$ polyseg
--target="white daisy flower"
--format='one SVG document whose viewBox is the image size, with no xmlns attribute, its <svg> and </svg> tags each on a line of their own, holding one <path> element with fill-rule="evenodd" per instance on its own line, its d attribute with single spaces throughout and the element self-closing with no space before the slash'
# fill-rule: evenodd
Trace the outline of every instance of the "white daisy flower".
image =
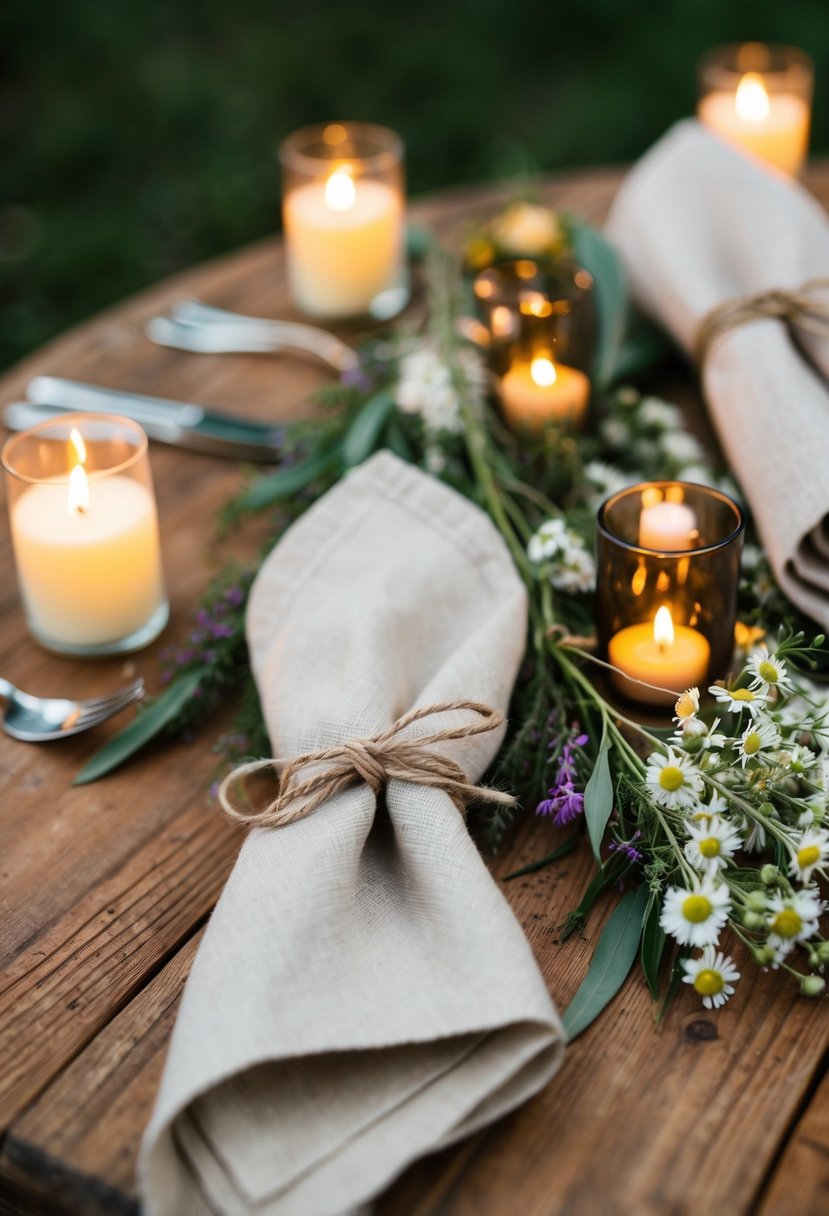
<svg viewBox="0 0 829 1216">
<path fill-rule="evenodd" d="M 738 689 L 730 690 L 720 685 L 709 686 L 708 691 L 729 711 L 737 713 L 746 710 L 754 717 L 767 706 L 767 697 L 763 690 L 745 689 Z"/>
<path fill-rule="evenodd" d="M 728 813 L 729 807 L 727 799 L 722 794 L 711 794 L 707 803 L 703 803 L 692 813 L 692 819 L 697 822 L 707 822 L 716 817 L 722 818 Z"/>
<path fill-rule="evenodd" d="M 682 980 L 692 985 L 697 993 L 701 996 L 704 1007 L 708 1009 L 721 1007 L 734 992 L 734 984 L 741 977 L 730 957 L 718 952 L 713 945 L 708 945 L 696 959 L 682 959 L 682 966 L 686 973 Z"/>
<path fill-rule="evenodd" d="M 590 461 L 584 465 L 583 470 L 584 477 L 594 491 L 597 497 L 604 498 L 619 491 L 634 483 L 634 477 L 611 465 L 600 461 Z"/>
<path fill-rule="evenodd" d="M 465 429 L 460 400 L 453 383 L 452 372 L 434 342 L 427 339 L 401 358 L 399 365 L 399 376 L 395 391 L 395 401 L 400 411 L 420 415 L 428 433 L 460 433 Z M 478 353 L 470 348 L 464 348 L 457 354 L 457 370 L 465 382 L 468 399 L 475 408 L 481 408 L 486 390 L 486 369 Z"/>
<path fill-rule="evenodd" d="M 596 567 L 594 558 L 584 545 L 569 545 L 553 563 L 550 570 L 550 583 L 557 589 L 572 593 L 594 591 L 596 583 Z"/>
<path fill-rule="evenodd" d="M 699 802 L 699 796 L 703 787 L 702 777 L 694 766 L 689 757 L 668 747 L 667 754 L 654 753 L 649 757 L 645 776 L 645 782 L 654 801 L 660 805 L 673 809 L 680 808 L 695 808 Z"/>
<path fill-rule="evenodd" d="M 691 889 L 671 887 L 667 890 L 659 923 L 664 931 L 674 937 L 680 944 L 701 947 L 715 944 L 730 912 L 730 900 L 727 886 L 723 883 L 717 883 L 710 873 Z"/>
<path fill-rule="evenodd" d="M 638 418 L 645 425 L 654 426 L 666 430 L 680 425 L 682 420 L 681 411 L 674 405 L 655 397 L 648 397 L 641 400 L 638 412 Z"/>
<path fill-rule="evenodd" d="M 793 774 L 800 776 L 813 767 L 817 761 L 816 755 L 806 746 L 796 743 L 793 747 L 789 748 L 787 754 L 788 758 L 787 763 L 790 770 Z"/>
<path fill-rule="evenodd" d="M 601 430 L 602 437 L 610 447 L 619 450 L 624 449 L 628 443 L 629 439 L 629 433 L 628 428 L 619 418 L 609 417 L 602 423 Z"/>
<path fill-rule="evenodd" d="M 778 957 L 784 957 L 793 947 L 795 943 L 806 940 L 818 931 L 818 920 L 823 910 L 823 905 L 816 890 L 812 888 L 804 888 L 788 896 L 777 892 L 768 897 L 769 933 L 768 944 L 778 953 Z"/>
<path fill-rule="evenodd" d="M 757 568 L 760 562 L 762 555 L 760 548 L 756 545 L 748 543 L 743 546 L 741 557 L 741 568 L 744 573 L 753 573 Z"/>
<path fill-rule="evenodd" d="M 829 834 L 824 830 L 805 830 L 797 844 L 796 852 L 790 864 L 790 873 L 804 883 L 809 883 L 816 867 L 822 868 L 829 855 Z"/>
<path fill-rule="evenodd" d="M 764 826 L 760 823 L 753 820 L 743 822 L 743 829 L 747 831 L 744 841 L 743 847 L 745 852 L 752 853 L 762 852 L 766 845 L 767 839 L 767 834 Z"/>
<path fill-rule="evenodd" d="M 752 719 L 741 737 L 738 748 L 740 763 L 744 769 L 749 760 L 767 762 L 770 758 L 768 752 L 779 746 L 781 739 L 779 730 L 775 723 L 769 720 Z"/>
<path fill-rule="evenodd" d="M 715 719 L 709 728 L 697 718 L 689 718 L 682 722 L 678 730 L 674 732 L 673 738 L 689 753 L 694 754 L 707 750 L 718 750 L 724 747 L 728 741 L 727 737 L 722 733 L 717 731 L 720 719 Z"/>
<path fill-rule="evenodd" d="M 704 821 L 688 824 L 689 839 L 685 845 L 684 852 L 692 866 L 697 870 L 705 872 L 724 868 L 742 846 L 742 840 L 734 825 L 715 816 L 707 817 Z"/>
<path fill-rule="evenodd" d="M 675 714 L 673 721 L 680 724 L 694 718 L 699 709 L 699 691 L 698 687 L 694 686 L 681 693 L 674 706 Z"/>
<path fill-rule="evenodd" d="M 669 431 L 662 436 L 661 441 L 662 450 L 666 456 L 682 465 L 687 465 L 693 463 L 700 463 L 704 456 L 704 452 L 700 444 L 692 435 L 682 431 Z"/>
<path fill-rule="evenodd" d="M 535 563 L 540 563 L 553 557 L 567 542 L 568 528 L 563 518 L 552 518 L 542 523 L 529 542 L 527 548 L 528 558 Z"/>
<path fill-rule="evenodd" d="M 793 685 L 787 673 L 785 662 L 769 651 L 766 646 L 761 646 L 748 657 L 747 666 L 753 677 L 750 685 L 752 689 L 765 689 L 765 685 L 789 692 L 793 691 Z"/>
</svg>

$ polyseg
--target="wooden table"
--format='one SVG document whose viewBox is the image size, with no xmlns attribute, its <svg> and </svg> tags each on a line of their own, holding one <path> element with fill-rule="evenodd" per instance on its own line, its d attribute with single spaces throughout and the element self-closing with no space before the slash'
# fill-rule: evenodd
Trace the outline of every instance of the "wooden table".
<svg viewBox="0 0 829 1216">
<path fill-rule="evenodd" d="M 233 864 L 240 838 L 206 797 L 214 765 L 210 730 L 192 742 L 157 746 L 99 784 L 72 789 L 71 776 L 115 725 L 38 749 L 0 736 L 3 797 L 0 813 L 0 1120 L 5 1133 L 0 1154 L 0 1213 L 85 1216 L 138 1212 L 133 1171 L 139 1139 L 150 1112 L 178 999 L 205 922 Z M 409 1213 L 461 1216 L 656 1214 L 816 1213 L 829 1211 L 829 1094 L 826 1002 L 797 999 L 793 987 L 746 965 L 737 994 L 722 1012 L 709 1016 L 685 989 L 658 1032 L 651 1000 L 637 972 L 611 1007 L 570 1049 L 562 1069 L 545 1092 L 489 1130 L 410 1169 L 379 1202 L 381 1216 Z M 185 295 L 261 316 L 290 316 L 280 242 L 273 239 L 164 283 L 88 322 L 23 362 L 0 382 L 0 405 L 21 396 L 28 378 L 41 371 L 208 404 L 266 419 L 294 417 L 326 374 L 309 363 L 272 357 L 188 355 L 153 347 L 142 335 L 143 320 Z M 17 596 L 7 527 L 0 529 L 0 672 L 28 690 L 90 695 L 109 688 L 134 669 L 157 687 L 159 647 L 183 636 L 208 573 L 216 511 L 240 484 L 241 469 L 219 459 L 152 447 L 172 611 L 171 624 L 155 647 L 131 659 L 82 664 L 45 654 L 27 636 Z M 560 1008 L 566 1005 L 581 981 L 610 900 L 590 917 L 584 939 L 557 942 L 557 929 L 591 873 L 590 851 L 583 847 L 558 865 L 504 887 Z M 616 171 L 593 171 L 552 179 L 545 190 L 549 201 L 600 223 L 622 176 Z M 490 189 L 455 192 L 417 205 L 415 215 L 445 232 L 473 213 L 490 211 L 501 196 Z M 528 818 L 492 871 L 501 876 L 553 847 L 550 824 Z M 811 169 L 807 184 L 829 202 L 829 164 Z"/>
</svg>

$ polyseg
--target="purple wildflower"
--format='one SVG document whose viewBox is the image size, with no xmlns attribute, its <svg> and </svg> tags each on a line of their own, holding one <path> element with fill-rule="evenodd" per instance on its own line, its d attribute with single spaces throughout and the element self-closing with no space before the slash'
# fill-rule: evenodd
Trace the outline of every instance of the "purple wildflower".
<svg viewBox="0 0 829 1216">
<path fill-rule="evenodd" d="M 609 846 L 610 851 L 623 853 L 629 860 L 636 863 L 640 863 L 644 860 L 644 856 L 642 852 L 634 846 L 633 841 L 640 839 L 641 833 L 637 830 L 630 841 L 612 841 Z"/>
<path fill-rule="evenodd" d="M 584 746 L 588 741 L 587 734 L 580 734 L 574 738 L 570 738 L 563 744 L 561 754 L 558 759 L 558 769 L 552 786 L 548 791 L 548 797 L 540 802 L 535 810 L 537 815 L 551 815 L 555 824 L 560 826 L 571 822 L 584 812 L 584 793 L 575 789 L 577 774 L 575 750 Z"/>
<path fill-rule="evenodd" d="M 218 622 L 213 622 L 210 627 L 209 634 L 213 639 L 229 638 L 234 636 L 234 629 L 231 625 Z"/>
<path fill-rule="evenodd" d="M 353 388 L 365 393 L 369 392 L 374 386 L 374 381 L 360 365 L 344 370 L 341 375 L 341 383 L 344 387 Z"/>
<path fill-rule="evenodd" d="M 226 589 L 224 596 L 225 601 L 231 606 L 236 608 L 241 607 L 245 600 L 245 591 L 240 585 L 234 585 Z"/>
</svg>

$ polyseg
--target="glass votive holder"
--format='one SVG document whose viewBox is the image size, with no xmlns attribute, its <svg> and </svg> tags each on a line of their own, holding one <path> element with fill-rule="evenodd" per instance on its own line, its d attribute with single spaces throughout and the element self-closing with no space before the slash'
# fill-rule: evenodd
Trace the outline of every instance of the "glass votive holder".
<svg viewBox="0 0 829 1216">
<path fill-rule="evenodd" d="M 336 122 L 300 129 L 283 140 L 279 152 L 283 178 L 283 220 L 288 277 L 294 301 L 305 314 L 318 319 L 354 321 L 363 319 L 386 320 L 400 313 L 410 299 L 405 250 L 404 142 L 393 130 L 369 123 Z"/>
<path fill-rule="evenodd" d="M 693 686 L 703 687 L 726 674 L 732 659 L 740 560 L 745 521 L 741 508 L 723 492 L 696 484 L 668 481 L 634 485 L 611 496 L 599 508 L 597 534 L 597 627 L 601 655 L 613 666 L 612 679 L 615 689 L 632 700 L 653 705 L 671 705 L 679 693 Z"/>
<path fill-rule="evenodd" d="M 577 426 L 584 420 L 591 393 L 590 375 L 595 348 L 595 319 L 591 275 L 580 266 L 566 261 L 520 258 L 497 263 L 476 275 L 472 286 L 478 314 L 487 331 L 490 366 L 498 381 L 502 413 L 511 430 L 539 433 L 549 424 Z"/>
<path fill-rule="evenodd" d="M 157 515 L 145 433 L 136 423 L 118 416 L 75 413 L 53 418 L 7 440 L 0 457 L 5 472 L 11 533 L 20 593 L 29 629 L 36 641 L 50 650 L 69 655 L 102 656 L 135 650 L 151 642 L 163 629 L 169 614 L 161 563 Z"/>
<path fill-rule="evenodd" d="M 791 176 L 799 173 L 807 156 L 814 76 L 813 61 L 804 51 L 784 45 L 753 42 L 716 47 L 703 55 L 698 64 L 699 98 L 697 112 L 700 121 L 719 136 Z"/>
</svg>

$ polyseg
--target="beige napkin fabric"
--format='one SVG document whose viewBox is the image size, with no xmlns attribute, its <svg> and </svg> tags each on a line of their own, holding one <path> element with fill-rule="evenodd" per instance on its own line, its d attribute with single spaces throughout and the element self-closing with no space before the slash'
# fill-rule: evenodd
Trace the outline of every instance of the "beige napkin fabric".
<svg viewBox="0 0 829 1216">
<path fill-rule="evenodd" d="M 157 1103 L 143 1146 L 139 1177 L 149 1216 L 336 1216 L 366 1202 L 418 1156 L 450 1144 L 522 1102 L 548 1082 L 561 1060 L 564 1033 L 521 929 L 488 873 L 451 798 L 440 791 L 392 780 L 383 809 L 364 785 L 338 795 L 307 818 L 280 829 L 251 832 L 210 922 L 184 994 Z M 268 557 L 252 589 L 247 634 L 274 755 L 284 757 L 378 733 L 415 706 L 468 697 L 505 711 L 525 644 L 526 596 L 501 537 L 481 511 L 445 486 L 384 452 L 355 471 L 305 514 Z M 439 745 L 476 781 L 496 753 L 503 731 Z M 414 736 L 470 720 L 457 711 L 409 727 Z"/>
<path fill-rule="evenodd" d="M 829 275 L 829 223 L 825 212 L 804 188 L 727 145 L 692 120 L 675 126 L 631 171 L 617 196 L 607 227 L 608 236 L 620 250 L 632 281 L 635 299 L 645 312 L 664 325 L 689 354 L 693 352 L 699 323 L 707 312 L 723 301 L 772 289 L 797 289 L 809 280 Z M 724 452 L 750 504 L 777 579 L 791 600 L 824 627 L 829 627 L 829 395 L 829 338 L 800 332 L 796 341 L 782 321 L 764 318 L 720 335 L 711 348 L 704 366 L 704 391 Z"/>
</svg>

